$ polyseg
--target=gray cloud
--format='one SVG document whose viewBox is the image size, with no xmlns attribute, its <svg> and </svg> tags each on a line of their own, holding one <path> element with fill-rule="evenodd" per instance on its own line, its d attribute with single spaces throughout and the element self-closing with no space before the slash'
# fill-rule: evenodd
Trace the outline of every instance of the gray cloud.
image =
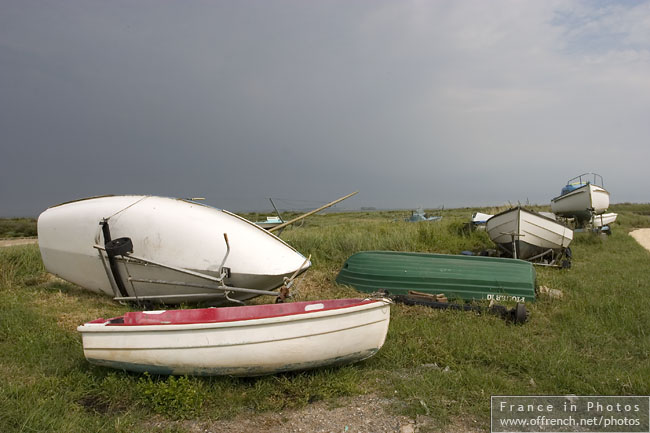
<svg viewBox="0 0 650 433">
<path fill-rule="evenodd" d="M 480 206 L 516 202 L 548 203 L 568 178 L 586 171 L 601 172 L 614 202 L 649 200 L 639 176 L 650 158 L 648 113 L 650 108 L 650 4 L 646 2 L 488 2 L 471 0 L 455 2 L 144 1 L 132 2 L 4 2 L 0 16 L 0 198 L 0 216 L 35 215 L 51 204 L 89 195 L 132 193 L 206 197 L 211 205 L 236 210 L 268 207 L 267 196 L 328 201 L 359 188 L 360 194 L 341 205 L 351 207 Z"/>
</svg>

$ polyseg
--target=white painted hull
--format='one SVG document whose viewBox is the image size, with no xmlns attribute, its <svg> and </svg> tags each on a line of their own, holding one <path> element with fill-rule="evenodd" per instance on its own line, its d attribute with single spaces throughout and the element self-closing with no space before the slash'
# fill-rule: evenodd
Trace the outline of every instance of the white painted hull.
<svg viewBox="0 0 650 433">
<path fill-rule="evenodd" d="M 487 220 L 493 216 L 494 215 L 478 212 L 476 212 L 472 214 L 472 223 L 477 224 L 485 224 Z"/>
<path fill-rule="evenodd" d="M 259 290 L 272 290 L 282 285 L 284 277 L 290 276 L 299 269 L 306 270 L 310 264 L 303 256 L 277 237 L 248 221 L 231 213 L 193 202 L 177 199 L 147 196 L 107 196 L 76 201 L 49 208 L 38 217 L 39 246 L 45 267 L 49 272 L 89 290 L 118 297 L 124 293 L 118 292 L 106 265 L 106 254 L 93 247 L 98 244 L 104 246 L 104 239 L 99 222 L 108 217 L 111 238 L 128 237 L 132 239 L 134 255 L 159 263 L 218 277 L 221 264 L 227 250 L 223 233 L 227 234 L 231 250 L 224 265 L 231 271 L 225 281 L 226 285 Z M 223 291 L 216 290 L 217 283 L 162 267 L 131 261 L 126 262 L 122 257 L 116 257 L 117 265 L 127 296 L 172 304 L 176 303 L 207 301 L 219 303 L 224 301 Z M 248 299 L 258 295 L 240 292 L 231 294 L 232 299 Z M 134 282 L 132 279 L 167 282 Z M 198 285 L 206 287 L 193 287 L 188 285 Z"/>
<path fill-rule="evenodd" d="M 514 240 L 517 251 L 517 258 L 524 259 L 530 258 L 547 250 L 558 250 L 568 247 L 573 238 L 573 230 L 551 219 L 537 213 L 518 207 L 498 214 L 487 220 L 487 231 L 492 241 L 501 246 L 512 253 Z"/>
<path fill-rule="evenodd" d="M 560 216 L 567 217 L 573 217 L 584 220 L 590 219 L 592 214 L 602 214 L 609 208 L 609 192 L 603 188 L 594 184 L 588 183 L 588 184 L 560 196 L 556 197 L 551 200 L 551 206 L 553 213 Z"/>
<path fill-rule="evenodd" d="M 90 363 L 133 371 L 167 374 L 255 376 L 359 361 L 374 355 L 382 346 L 386 337 L 390 317 L 389 300 L 342 300 L 320 301 L 211 309 L 208 313 L 221 314 L 220 310 L 238 310 L 245 315 L 247 309 L 279 310 L 287 307 L 299 311 L 279 316 L 272 311 L 264 317 L 243 318 L 239 320 L 187 323 L 128 325 L 127 314 L 143 315 L 149 314 L 154 323 L 164 322 L 164 312 L 127 313 L 124 324 L 112 324 L 102 318 L 79 327 L 78 331 L 82 333 L 84 354 Z M 205 310 L 176 310 L 184 314 L 202 314 Z M 158 315 L 163 320 L 155 322 Z"/>
<path fill-rule="evenodd" d="M 603 213 L 605 214 L 595 215 L 593 218 L 593 225 L 596 227 L 600 227 L 605 226 L 611 224 L 616 221 L 618 214 L 616 213 Z"/>
</svg>

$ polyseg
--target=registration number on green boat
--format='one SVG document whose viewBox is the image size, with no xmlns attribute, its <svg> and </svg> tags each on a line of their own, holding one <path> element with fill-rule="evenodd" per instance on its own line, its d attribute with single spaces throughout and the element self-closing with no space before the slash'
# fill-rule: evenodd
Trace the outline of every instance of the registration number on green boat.
<svg viewBox="0 0 650 433">
<path fill-rule="evenodd" d="M 493 300 L 499 302 L 507 301 L 520 302 L 525 302 L 525 298 L 521 296 L 510 295 L 496 294 L 487 294 L 486 297 L 487 300 Z"/>
</svg>

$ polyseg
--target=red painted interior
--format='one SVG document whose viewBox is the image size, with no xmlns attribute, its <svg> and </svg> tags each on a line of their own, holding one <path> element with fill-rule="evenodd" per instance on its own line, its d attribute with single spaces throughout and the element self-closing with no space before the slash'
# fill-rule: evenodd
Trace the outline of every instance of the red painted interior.
<svg viewBox="0 0 650 433">
<path fill-rule="evenodd" d="M 186 324 L 239 321 L 309 313 L 315 311 L 321 311 L 337 309 L 370 303 L 378 301 L 352 298 L 348 299 L 326 300 L 289 303 L 254 305 L 246 306 L 177 310 L 168 310 L 159 314 L 147 314 L 143 312 L 127 312 L 121 317 L 109 319 L 108 326 L 156 325 L 165 324 Z M 323 304 L 325 308 L 305 312 L 305 307 L 313 304 Z M 103 323 L 104 319 L 98 319 L 89 323 Z"/>
</svg>

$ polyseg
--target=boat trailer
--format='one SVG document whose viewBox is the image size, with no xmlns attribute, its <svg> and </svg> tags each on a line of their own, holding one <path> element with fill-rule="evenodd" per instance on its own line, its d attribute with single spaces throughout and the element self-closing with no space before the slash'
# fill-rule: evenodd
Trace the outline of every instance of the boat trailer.
<svg viewBox="0 0 650 433">
<path fill-rule="evenodd" d="M 563 269 L 567 269 L 571 267 L 571 263 L 572 253 L 570 247 L 564 247 L 566 248 L 554 249 L 550 248 L 534 256 L 521 260 L 526 260 L 537 266 L 553 267 Z M 512 252 L 501 245 L 497 244 L 500 252 L 504 253 L 506 257 L 517 259 L 519 259 L 516 239 L 518 235 L 514 233 L 509 233 L 512 238 Z"/>
<path fill-rule="evenodd" d="M 523 303 L 517 303 L 515 307 L 510 309 L 504 306 L 490 303 L 487 307 L 478 305 L 449 303 L 444 295 L 434 295 L 410 290 L 408 295 L 393 295 L 385 290 L 379 292 L 379 295 L 386 297 L 395 302 L 407 305 L 414 305 L 425 306 L 437 309 L 445 309 L 465 311 L 473 311 L 480 314 L 485 313 L 496 315 L 507 321 L 517 324 L 524 324 L 528 319 L 529 313 Z"/>
</svg>

